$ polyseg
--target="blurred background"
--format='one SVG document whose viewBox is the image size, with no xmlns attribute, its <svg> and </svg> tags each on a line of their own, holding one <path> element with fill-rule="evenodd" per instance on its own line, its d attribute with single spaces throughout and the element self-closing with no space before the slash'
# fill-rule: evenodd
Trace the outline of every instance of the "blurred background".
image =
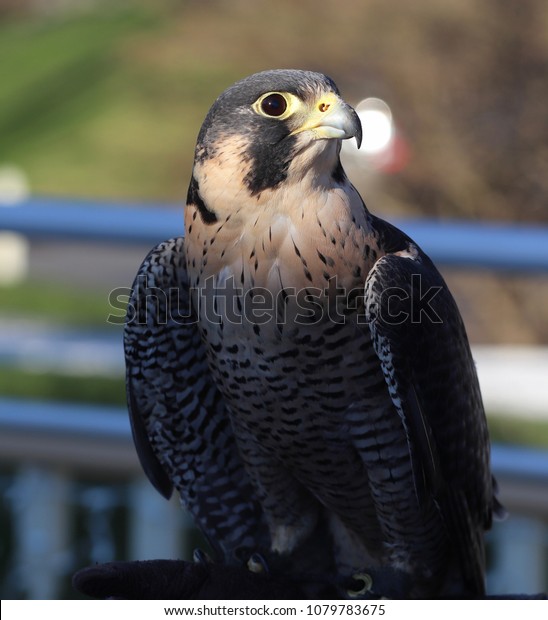
<svg viewBox="0 0 548 620">
<path fill-rule="evenodd" d="M 489 589 L 493 592 L 537 592 L 548 588 L 548 63 L 548 4 L 542 0 L 340 0 L 336 2 L 225 0 L 0 0 L 0 597 L 5 598 L 74 598 L 69 579 L 74 570 L 93 562 L 156 557 L 187 557 L 196 542 L 194 530 L 175 502 L 165 502 L 142 477 L 132 446 L 126 414 L 121 336 L 125 294 L 144 255 L 155 242 L 182 232 L 182 214 L 197 132 L 213 99 L 234 81 L 260 69 L 289 67 L 317 70 L 333 76 L 346 100 L 358 107 L 367 139 L 360 154 L 345 142 L 343 155 L 348 173 L 373 213 L 401 225 L 438 263 L 462 311 L 473 346 L 494 444 L 493 462 L 511 518 L 489 533 Z"/>
</svg>

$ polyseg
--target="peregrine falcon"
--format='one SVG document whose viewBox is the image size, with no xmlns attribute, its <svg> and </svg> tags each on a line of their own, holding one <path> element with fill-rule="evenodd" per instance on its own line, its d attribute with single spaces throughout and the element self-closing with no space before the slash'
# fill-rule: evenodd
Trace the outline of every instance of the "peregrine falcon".
<svg viewBox="0 0 548 620">
<path fill-rule="evenodd" d="M 175 488 L 222 563 L 245 566 L 251 558 L 260 558 L 270 571 L 287 571 L 297 580 L 333 584 L 341 596 L 409 598 L 476 597 L 484 592 L 484 535 L 498 506 L 491 472 L 488 432 L 475 368 L 462 319 L 443 278 L 421 248 L 400 230 L 370 213 L 343 170 L 339 156 L 342 139 L 363 137 L 359 119 L 328 76 L 308 71 L 274 70 L 251 75 L 230 87 L 214 102 L 199 132 L 185 211 L 185 236 L 166 241 L 149 252 L 138 273 L 129 305 L 125 336 L 128 401 L 134 439 L 143 468 L 154 486 L 167 498 Z"/>
</svg>

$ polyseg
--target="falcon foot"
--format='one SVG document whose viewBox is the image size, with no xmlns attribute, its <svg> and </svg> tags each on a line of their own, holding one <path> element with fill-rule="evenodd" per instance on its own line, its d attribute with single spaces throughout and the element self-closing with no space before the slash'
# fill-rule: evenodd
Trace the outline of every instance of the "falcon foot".
<svg viewBox="0 0 548 620">
<path fill-rule="evenodd" d="M 209 555 L 200 548 L 196 548 L 193 552 L 192 557 L 194 563 L 204 565 L 211 564 L 212 560 Z"/>
<path fill-rule="evenodd" d="M 270 573 L 268 565 L 266 561 L 262 555 L 258 553 L 253 553 L 250 557 L 247 563 L 247 567 L 250 572 L 257 574 L 266 574 Z"/>
<path fill-rule="evenodd" d="M 371 591 L 373 584 L 372 576 L 367 573 L 356 573 L 351 577 L 356 583 L 355 588 L 346 590 L 347 597 L 354 598 L 359 598 L 364 597 L 367 593 Z"/>
<path fill-rule="evenodd" d="M 416 598 L 413 595 L 411 575 L 407 572 L 389 567 L 373 567 L 353 574 L 352 577 L 339 585 L 339 592 L 347 598 L 372 599 L 401 599 Z"/>
</svg>

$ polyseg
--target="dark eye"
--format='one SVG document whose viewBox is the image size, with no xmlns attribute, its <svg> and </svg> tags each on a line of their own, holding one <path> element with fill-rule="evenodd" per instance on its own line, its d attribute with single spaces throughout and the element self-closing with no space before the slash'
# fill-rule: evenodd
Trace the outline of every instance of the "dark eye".
<svg viewBox="0 0 548 620">
<path fill-rule="evenodd" d="M 287 102 L 285 98 L 280 94 L 274 93 L 264 98 L 261 103 L 261 109 L 263 113 L 269 116 L 276 117 L 280 116 L 286 111 L 287 107 Z"/>
</svg>

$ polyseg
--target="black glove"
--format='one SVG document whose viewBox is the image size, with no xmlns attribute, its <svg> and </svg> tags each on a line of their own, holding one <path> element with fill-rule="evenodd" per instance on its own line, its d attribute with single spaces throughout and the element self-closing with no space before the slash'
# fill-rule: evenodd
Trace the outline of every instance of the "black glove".
<svg viewBox="0 0 548 620">
<path fill-rule="evenodd" d="M 298 584 L 290 580 L 263 574 L 253 573 L 244 568 L 231 567 L 209 563 L 194 563 L 177 560 L 151 560 L 145 561 L 110 562 L 81 569 L 72 578 L 73 587 L 79 592 L 96 599 L 136 599 L 191 600 L 195 599 L 210 600 L 218 599 L 263 600 L 303 599 L 307 597 Z"/>
<path fill-rule="evenodd" d="M 97 599 L 197 600 L 295 600 L 312 598 L 335 599 L 341 596 L 333 586 L 298 582 L 289 578 L 284 578 L 266 573 L 254 573 L 245 568 L 231 567 L 218 564 L 200 562 L 196 563 L 177 560 L 151 560 L 143 561 L 112 562 L 101 564 L 79 570 L 73 577 L 73 586 L 78 592 Z M 482 597 L 489 599 L 547 599 L 546 593 L 536 595 L 494 595 Z"/>
</svg>

